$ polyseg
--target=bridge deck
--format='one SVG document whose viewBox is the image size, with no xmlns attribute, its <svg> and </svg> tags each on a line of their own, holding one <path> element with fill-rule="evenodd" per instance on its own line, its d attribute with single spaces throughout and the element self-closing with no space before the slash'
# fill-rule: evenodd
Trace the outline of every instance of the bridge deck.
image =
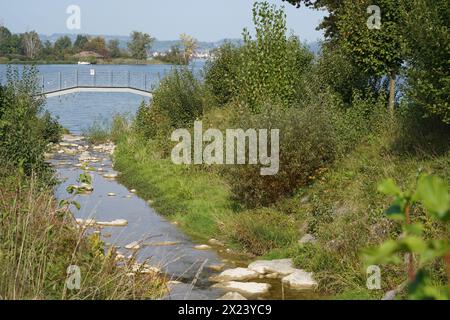
<svg viewBox="0 0 450 320">
<path fill-rule="evenodd" d="M 129 93 L 141 95 L 147 97 L 152 97 L 151 89 L 157 85 L 159 78 L 153 74 L 140 72 L 103 70 L 93 67 L 89 69 L 75 69 L 70 71 L 45 74 L 40 74 L 41 90 L 41 94 L 47 97 L 52 97 L 82 92 L 108 92 Z"/>
<path fill-rule="evenodd" d="M 85 92 L 92 92 L 115 93 L 130 93 L 140 95 L 151 98 L 153 96 L 151 92 L 129 87 L 95 87 L 82 86 L 78 87 L 69 88 L 58 90 L 47 92 L 43 92 L 43 95 L 47 98 L 61 96 L 65 95 L 70 94 Z"/>
</svg>

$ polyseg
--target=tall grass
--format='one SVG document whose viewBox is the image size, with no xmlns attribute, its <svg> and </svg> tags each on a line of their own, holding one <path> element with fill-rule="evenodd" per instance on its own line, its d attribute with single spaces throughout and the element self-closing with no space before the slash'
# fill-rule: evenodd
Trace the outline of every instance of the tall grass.
<svg viewBox="0 0 450 320">
<path fill-rule="evenodd" d="M 90 234 L 84 229 L 77 228 L 71 213 L 57 207 L 51 190 L 42 190 L 35 181 L 16 177 L 0 179 L 0 299 L 141 299 L 160 298 L 164 291 L 164 279 L 154 275 L 138 275 L 133 277 L 128 274 L 133 260 L 121 266 L 116 265 L 114 250 L 104 253 L 104 245 L 97 234 Z M 81 268 L 81 285 L 79 290 L 67 290 L 67 267 L 75 265 Z"/>
</svg>

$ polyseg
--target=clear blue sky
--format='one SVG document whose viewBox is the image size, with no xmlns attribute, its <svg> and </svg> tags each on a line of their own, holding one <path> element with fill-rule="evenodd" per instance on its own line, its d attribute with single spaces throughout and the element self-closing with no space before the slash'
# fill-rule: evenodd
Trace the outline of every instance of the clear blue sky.
<svg viewBox="0 0 450 320">
<path fill-rule="evenodd" d="M 14 32 L 23 32 L 35 29 L 38 33 L 49 35 L 55 33 L 78 33 L 120 35 L 127 35 L 133 30 L 144 31 L 161 40 L 168 40 L 177 39 L 180 33 L 185 32 L 203 41 L 215 41 L 225 38 L 240 38 L 243 27 L 252 27 L 252 10 L 254 0 L 84 0 L 0 0 L 0 22 Z M 285 6 L 288 20 L 288 27 L 304 41 L 310 42 L 322 38 L 322 34 L 315 30 L 324 13 L 304 8 L 298 9 L 280 0 L 270 0 L 269 2 Z M 66 10 L 69 5 L 79 5 L 81 9 L 81 30 L 76 32 L 66 29 L 66 21 L 68 17 Z"/>
</svg>

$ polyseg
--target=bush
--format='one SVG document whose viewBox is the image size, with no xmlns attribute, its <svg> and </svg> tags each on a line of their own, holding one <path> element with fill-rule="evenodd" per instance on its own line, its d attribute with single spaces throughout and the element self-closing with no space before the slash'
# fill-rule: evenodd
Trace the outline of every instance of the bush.
<svg viewBox="0 0 450 320">
<path fill-rule="evenodd" d="M 280 129 L 280 137 L 279 172 L 274 176 L 260 176 L 260 166 L 250 165 L 227 167 L 226 172 L 235 195 L 239 200 L 251 207 L 269 205 L 283 196 L 291 195 L 298 187 L 306 185 L 312 181 L 335 159 L 337 152 L 336 133 L 331 118 L 332 113 L 327 110 L 325 106 L 308 106 L 304 108 L 291 108 L 285 111 L 279 107 L 264 107 L 265 111 L 255 115 L 248 113 L 241 114 L 234 124 L 236 127 L 244 129 L 255 128 Z"/>
<path fill-rule="evenodd" d="M 299 39 L 294 36 L 287 37 L 286 17 L 283 9 L 276 9 L 276 6 L 271 6 L 266 2 L 256 2 L 253 11 L 256 36 L 254 40 L 248 31 L 244 29 L 244 45 L 242 49 L 242 62 L 239 66 L 239 71 L 235 85 L 236 91 L 235 95 L 239 101 L 248 105 L 252 110 L 257 112 L 264 103 L 272 103 L 281 105 L 285 107 L 296 101 L 301 94 L 302 87 L 302 76 L 311 66 L 313 55 L 305 46 L 301 45 Z"/>
<path fill-rule="evenodd" d="M 216 98 L 219 104 L 224 105 L 231 101 L 237 89 L 236 87 L 237 83 L 236 83 L 239 72 L 239 69 L 242 62 L 242 48 L 236 46 L 230 43 L 226 43 L 226 44 L 214 51 L 214 59 L 207 62 L 205 69 L 205 83 L 214 95 Z"/>
<path fill-rule="evenodd" d="M 288 246 L 294 243 L 297 238 L 297 233 L 293 219 L 284 214 L 267 208 L 244 212 L 236 215 L 229 226 L 230 238 L 238 243 L 249 252 L 258 256 L 263 255 L 271 250 Z"/>
<path fill-rule="evenodd" d="M 8 84 L 5 86 L 0 86 L 0 159 L 5 163 L 17 168 L 21 167 L 28 176 L 33 172 L 44 175 L 50 172 L 48 166 L 44 161 L 44 154 L 47 149 L 48 143 L 59 141 L 59 134 L 61 129 L 55 120 L 46 112 L 42 117 L 41 112 L 43 100 L 36 97 L 37 89 L 37 70 L 33 68 L 24 68 L 21 81 L 17 70 L 8 70 Z"/>
</svg>

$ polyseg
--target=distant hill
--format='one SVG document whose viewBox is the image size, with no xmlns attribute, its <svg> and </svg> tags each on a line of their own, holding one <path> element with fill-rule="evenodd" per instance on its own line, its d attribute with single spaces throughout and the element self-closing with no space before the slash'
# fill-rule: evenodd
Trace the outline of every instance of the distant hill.
<svg viewBox="0 0 450 320">
<path fill-rule="evenodd" d="M 199 41 L 199 51 L 208 51 L 221 46 L 226 42 L 233 43 L 237 45 L 243 44 L 241 39 L 223 39 L 215 42 L 211 42 Z M 151 51 L 156 52 L 165 52 L 169 51 L 172 46 L 180 43 L 180 40 L 156 40 L 153 45 Z M 119 40 L 121 48 L 127 48 L 127 44 L 130 40 L 130 36 L 104 35 L 87 35 L 90 36 L 100 36 L 104 38 L 107 42 L 110 40 L 115 39 Z M 63 36 L 67 36 L 74 42 L 77 36 L 76 34 L 70 34 L 56 33 L 51 35 L 40 35 L 41 40 L 44 42 L 48 40 L 53 43 L 59 38 Z M 320 51 L 320 42 L 313 42 L 307 44 L 312 52 L 316 54 Z"/>
<path fill-rule="evenodd" d="M 211 42 L 199 41 L 199 50 L 210 50 L 219 47 L 226 42 L 230 42 L 238 44 L 242 42 L 242 40 L 236 39 L 225 39 L 215 42 Z M 156 40 L 152 47 L 152 51 L 165 52 L 169 51 L 172 46 L 180 43 L 180 40 Z M 53 43 L 59 38 L 63 36 L 67 36 L 74 42 L 77 36 L 76 34 L 67 34 L 58 33 L 50 35 L 40 35 L 41 41 L 49 41 Z M 129 36 L 100 35 L 87 35 L 90 36 L 100 36 L 104 38 L 107 42 L 110 40 L 115 39 L 119 40 L 121 48 L 126 48 L 127 44 L 130 40 Z"/>
</svg>

